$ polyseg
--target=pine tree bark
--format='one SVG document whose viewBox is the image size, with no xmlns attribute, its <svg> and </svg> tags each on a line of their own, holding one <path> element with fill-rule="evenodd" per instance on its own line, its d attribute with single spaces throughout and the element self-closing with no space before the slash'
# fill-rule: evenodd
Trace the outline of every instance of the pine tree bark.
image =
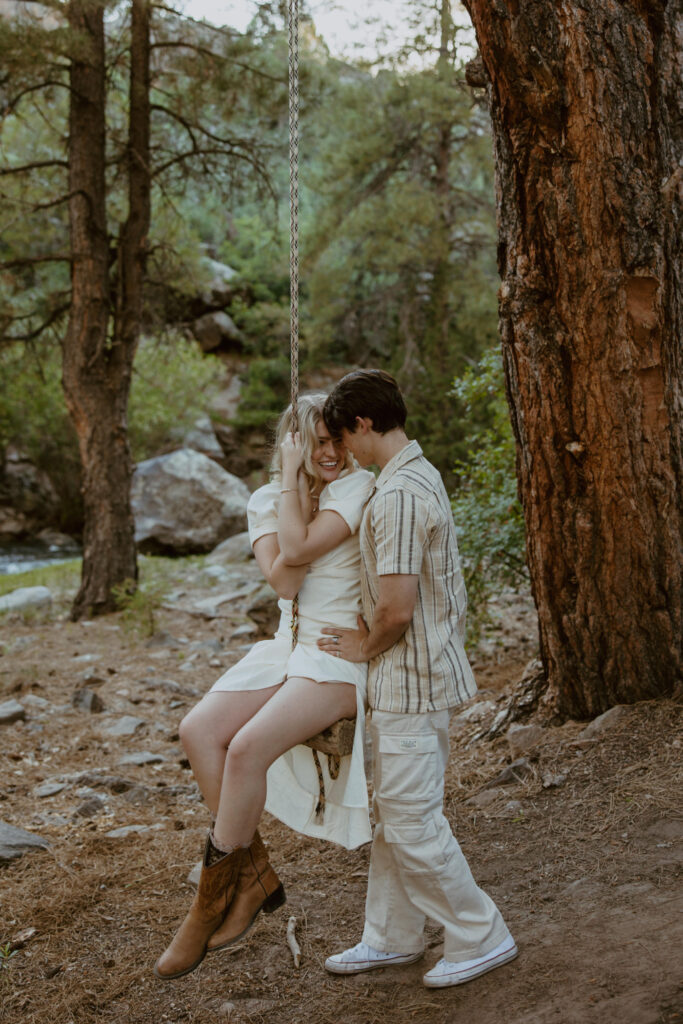
<svg viewBox="0 0 683 1024">
<path fill-rule="evenodd" d="M 130 491 L 133 467 L 127 433 L 127 407 L 142 304 L 142 281 L 150 205 L 149 144 L 149 3 L 145 0 L 133 1 L 128 161 L 129 213 L 118 244 L 116 294 L 112 297 L 109 276 L 109 245 L 106 220 L 105 144 L 105 75 L 104 4 L 99 0 L 71 0 L 68 17 L 75 41 L 70 66 L 71 105 L 69 133 L 70 215 L 72 258 L 72 301 L 63 354 L 63 384 L 67 405 L 79 439 L 85 524 L 82 581 L 70 615 L 73 619 L 114 610 L 113 587 L 138 579 Z"/>
<path fill-rule="evenodd" d="M 681 620 L 683 570 L 683 300 L 681 294 L 681 174 L 675 150 L 681 55 L 676 48 L 676 3 L 665 0 L 565 0 L 464 0 L 472 18 L 486 72 L 493 125 L 499 213 L 500 324 L 509 403 L 517 443 L 519 487 L 527 524 L 529 565 L 539 618 L 542 659 L 562 716 L 591 717 L 614 704 L 670 694 L 682 677 Z"/>
</svg>

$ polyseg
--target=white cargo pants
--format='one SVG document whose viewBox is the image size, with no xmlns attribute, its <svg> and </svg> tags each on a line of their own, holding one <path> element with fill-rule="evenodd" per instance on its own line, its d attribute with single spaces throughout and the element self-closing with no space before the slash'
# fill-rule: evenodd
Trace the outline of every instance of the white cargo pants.
<svg viewBox="0 0 683 1024">
<path fill-rule="evenodd" d="M 452 963 L 477 958 L 492 950 L 510 934 L 501 915 L 491 898 L 476 885 L 466 860 L 443 813 L 444 776 L 449 750 L 448 727 L 450 712 L 442 711 L 419 714 L 399 714 L 372 710 L 370 729 L 373 747 L 375 832 L 372 846 L 363 940 L 375 949 L 406 954 L 424 949 L 423 931 L 427 916 L 445 927 L 444 957 Z"/>
</svg>

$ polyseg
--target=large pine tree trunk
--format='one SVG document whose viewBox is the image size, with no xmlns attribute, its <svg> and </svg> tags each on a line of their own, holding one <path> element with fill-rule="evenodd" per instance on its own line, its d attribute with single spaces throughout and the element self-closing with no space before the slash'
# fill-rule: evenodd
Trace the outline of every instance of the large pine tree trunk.
<svg viewBox="0 0 683 1024">
<path fill-rule="evenodd" d="M 137 576 L 133 518 L 130 507 L 131 459 L 128 443 L 126 415 L 132 357 L 126 346 L 109 334 L 110 311 L 109 254 L 105 205 L 105 85 L 104 0 L 72 0 L 68 8 L 73 50 L 70 65 L 70 114 L 69 131 L 70 219 L 72 262 L 72 301 L 63 354 L 63 385 L 68 408 L 77 432 L 81 462 L 85 520 L 82 583 L 72 609 L 72 618 L 104 612 L 114 608 L 113 587 Z"/>
<path fill-rule="evenodd" d="M 681 627 L 683 552 L 683 401 L 681 264 L 681 177 L 673 138 L 681 85 L 675 28 L 677 3 L 664 0 L 565 0 L 466 0 L 488 77 L 497 173 L 499 214 L 500 322 L 509 401 L 518 448 L 518 477 L 528 530 L 528 558 L 539 616 L 542 658 L 562 715 L 594 716 L 611 705 L 671 693 L 682 674 Z"/>
</svg>

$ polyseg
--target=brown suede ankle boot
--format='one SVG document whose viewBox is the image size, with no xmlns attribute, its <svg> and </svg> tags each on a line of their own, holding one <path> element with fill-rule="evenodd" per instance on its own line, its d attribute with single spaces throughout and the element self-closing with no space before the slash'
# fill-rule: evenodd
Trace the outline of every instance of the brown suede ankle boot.
<svg viewBox="0 0 683 1024">
<path fill-rule="evenodd" d="M 243 937 L 252 926 L 259 912 L 271 913 L 284 904 L 286 898 L 283 886 L 269 862 L 263 842 L 257 830 L 249 847 L 245 852 L 234 896 L 225 919 L 209 940 L 208 951 L 214 951 L 231 945 Z"/>
<path fill-rule="evenodd" d="M 211 863 L 211 853 L 216 854 L 209 835 L 206 843 L 198 889 L 189 911 L 169 946 L 158 960 L 154 968 L 155 975 L 160 979 L 167 980 L 178 978 L 191 972 L 201 963 L 207 951 L 207 942 L 215 930 L 221 925 L 234 894 L 246 849 L 238 848 Z"/>
</svg>

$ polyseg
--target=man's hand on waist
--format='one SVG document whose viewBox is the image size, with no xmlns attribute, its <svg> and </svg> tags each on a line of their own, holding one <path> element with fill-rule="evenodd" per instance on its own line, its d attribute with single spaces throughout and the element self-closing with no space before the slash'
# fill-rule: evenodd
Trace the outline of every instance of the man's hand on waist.
<svg viewBox="0 0 683 1024">
<path fill-rule="evenodd" d="M 363 645 L 369 634 L 369 630 L 362 616 L 358 615 L 358 628 L 354 630 L 337 627 L 326 627 L 322 629 L 323 636 L 317 642 L 317 646 L 324 652 L 334 656 L 340 657 L 350 662 L 361 663 L 368 661 L 368 657 L 363 650 Z"/>
</svg>

